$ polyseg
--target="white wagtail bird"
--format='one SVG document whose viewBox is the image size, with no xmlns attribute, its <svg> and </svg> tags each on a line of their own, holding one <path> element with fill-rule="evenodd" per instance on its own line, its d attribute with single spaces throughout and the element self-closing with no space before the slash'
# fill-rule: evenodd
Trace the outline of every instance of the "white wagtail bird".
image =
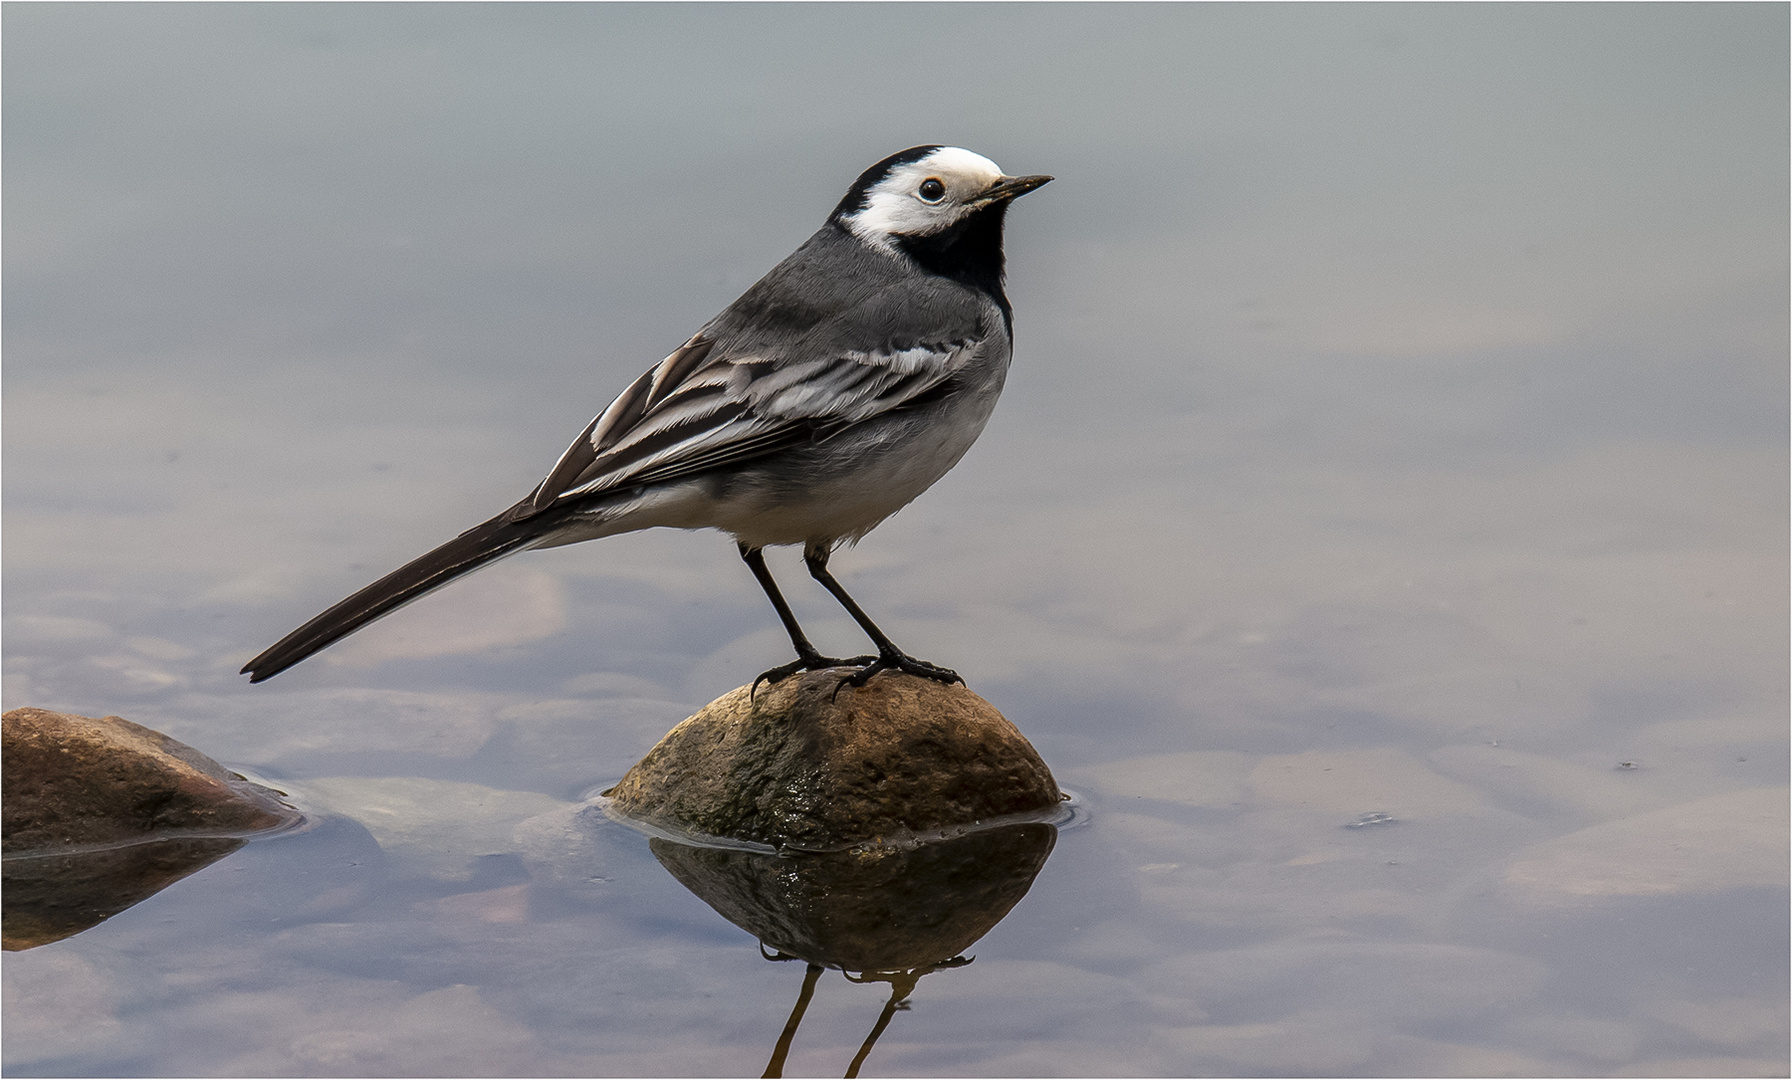
<svg viewBox="0 0 1792 1080">
<path fill-rule="evenodd" d="M 268 679 L 378 618 L 478 568 L 523 550 L 559 546 L 652 527 L 713 528 L 729 533 L 790 635 L 798 659 L 760 676 L 774 682 L 798 671 L 853 665 L 855 686 L 891 668 L 944 682 L 959 681 L 955 672 L 906 655 L 878 628 L 826 568 L 830 554 L 841 542 L 856 542 L 953 468 L 986 426 L 1010 363 L 1012 311 L 1004 290 L 1003 225 L 1009 202 L 1053 179 L 1045 175 L 1007 176 L 989 159 L 961 148 L 927 145 L 893 154 L 860 174 L 820 230 L 670 355 L 637 379 L 584 429 L 536 488 L 517 504 L 341 601 L 265 650 L 242 669 L 255 683 Z M 762 548 L 802 544 L 807 568 L 873 640 L 878 653 L 844 660 L 825 657 L 808 641 L 765 564 Z"/>
</svg>

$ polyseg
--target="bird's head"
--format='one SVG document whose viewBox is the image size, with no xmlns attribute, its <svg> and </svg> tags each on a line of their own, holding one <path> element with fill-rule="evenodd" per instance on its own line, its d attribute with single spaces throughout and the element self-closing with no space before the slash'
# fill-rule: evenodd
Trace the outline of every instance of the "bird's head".
<svg viewBox="0 0 1792 1080">
<path fill-rule="evenodd" d="M 1052 180 L 1049 175 L 1007 176 L 989 159 L 963 148 L 929 145 L 909 148 L 879 162 L 863 172 L 832 213 L 830 219 L 870 245 L 888 250 L 900 242 L 939 238 L 959 232 L 979 218 L 993 218 L 997 226 L 1009 201 Z"/>
</svg>

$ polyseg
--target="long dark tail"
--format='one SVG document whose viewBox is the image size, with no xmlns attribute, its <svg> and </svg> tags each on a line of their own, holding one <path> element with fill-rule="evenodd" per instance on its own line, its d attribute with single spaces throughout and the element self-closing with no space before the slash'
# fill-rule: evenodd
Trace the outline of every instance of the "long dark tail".
<svg viewBox="0 0 1792 1080">
<path fill-rule="evenodd" d="M 251 683 L 261 682 L 298 663 L 375 620 L 461 576 L 508 555 L 525 550 L 552 530 L 542 519 L 512 520 L 514 511 L 507 511 L 407 564 L 338 603 L 289 634 L 249 662 L 240 673 L 251 675 Z"/>
</svg>

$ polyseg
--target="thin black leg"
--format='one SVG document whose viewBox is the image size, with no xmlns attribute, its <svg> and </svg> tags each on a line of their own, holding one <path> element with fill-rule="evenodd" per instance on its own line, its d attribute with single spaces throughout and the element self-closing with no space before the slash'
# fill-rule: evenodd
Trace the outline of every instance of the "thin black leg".
<svg viewBox="0 0 1792 1080">
<path fill-rule="evenodd" d="M 893 669 L 945 683 L 963 683 L 963 679 L 954 671 L 915 658 L 901 651 L 872 621 L 826 568 L 830 552 L 824 547 L 810 545 L 805 548 L 804 558 L 811 575 L 829 591 L 879 648 L 879 656 L 844 682 L 863 687 L 877 672 Z"/>
<path fill-rule="evenodd" d="M 820 655 L 808 640 L 787 602 L 781 593 L 764 560 L 762 549 L 738 544 L 738 550 L 766 594 L 790 636 L 795 651 L 804 659 L 819 659 Z"/>
<path fill-rule="evenodd" d="M 814 670 L 842 666 L 857 666 L 875 660 L 870 656 L 843 659 L 831 658 L 821 655 L 808 640 L 765 563 L 761 549 L 738 544 L 738 550 L 772 604 L 789 635 L 798 657 L 797 661 L 768 670 L 755 679 L 752 692 L 756 692 L 757 685 L 762 681 L 775 683 L 800 670 Z"/>
</svg>

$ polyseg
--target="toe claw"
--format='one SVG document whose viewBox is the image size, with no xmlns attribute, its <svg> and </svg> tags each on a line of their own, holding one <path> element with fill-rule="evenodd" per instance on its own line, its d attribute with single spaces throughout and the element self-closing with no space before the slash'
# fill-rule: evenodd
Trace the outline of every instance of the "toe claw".
<svg viewBox="0 0 1792 1080">
<path fill-rule="evenodd" d="M 870 661 L 853 673 L 842 678 L 836 685 L 831 697 L 836 699 L 841 688 L 849 684 L 855 687 L 863 687 L 878 673 L 888 670 L 895 670 L 950 685 L 954 683 L 965 685 L 964 679 L 954 671 L 898 652 L 870 658 L 857 658 Z"/>
<path fill-rule="evenodd" d="M 819 655 L 799 656 L 796 660 L 761 673 L 750 687 L 749 696 L 750 702 L 756 695 L 757 688 L 762 682 L 773 686 L 800 671 L 810 671 L 841 667 L 861 668 L 876 664 L 881 657 L 867 654 L 850 658 L 832 658 Z"/>
<path fill-rule="evenodd" d="M 754 699 L 756 695 L 757 687 L 763 682 L 774 685 L 805 667 L 806 661 L 800 658 L 793 662 L 770 669 L 758 675 L 750 687 L 749 696 L 750 701 Z"/>
</svg>

